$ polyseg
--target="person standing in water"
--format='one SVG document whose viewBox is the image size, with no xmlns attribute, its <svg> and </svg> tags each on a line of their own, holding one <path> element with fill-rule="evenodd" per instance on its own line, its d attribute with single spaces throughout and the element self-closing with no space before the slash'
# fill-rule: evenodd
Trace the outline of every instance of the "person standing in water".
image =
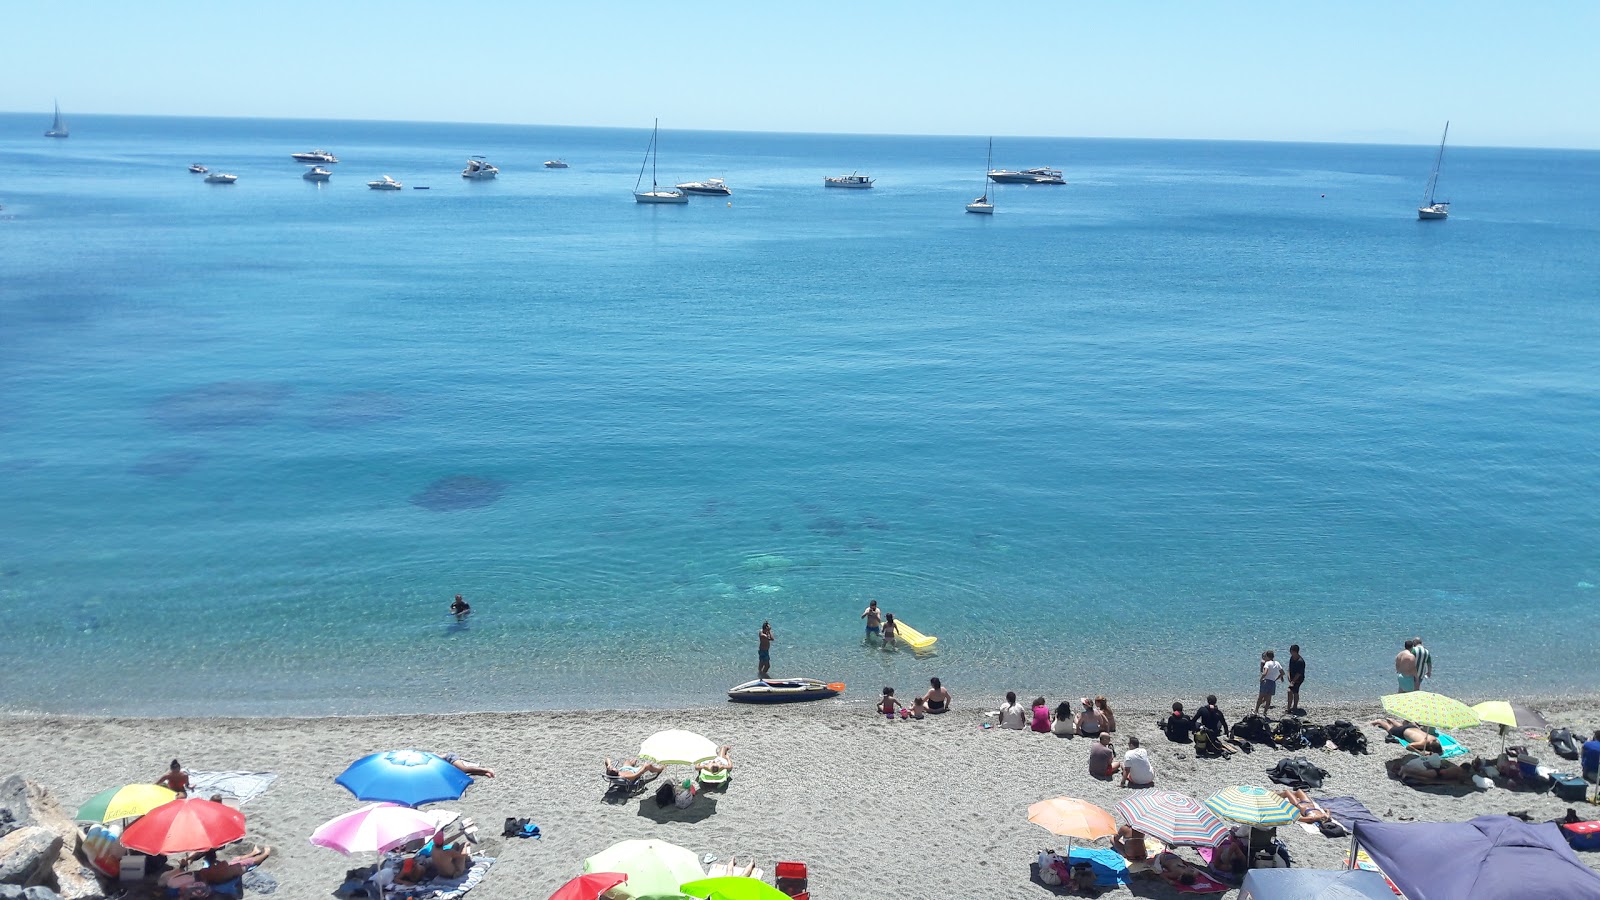
<svg viewBox="0 0 1600 900">
<path fill-rule="evenodd" d="M 866 622 L 865 632 L 867 640 L 880 634 L 882 621 L 882 616 L 876 600 L 872 600 L 861 616 Z"/>
<path fill-rule="evenodd" d="M 883 648 L 887 650 L 893 648 L 898 628 L 895 618 L 893 613 L 887 613 L 881 627 L 881 635 Z"/>
<path fill-rule="evenodd" d="M 758 678 L 765 679 L 770 675 L 770 649 L 774 636 L 769 622 L 764 621 L 758 635 Z"/>
<path fill-rule="evenodd" d="M 455 597 L 450 607 L 450 612 L 459 620 L 463 620 L 471 611 L 471 607 L 463 598 L 463 596 L 458 594 Z"/>
</svg>

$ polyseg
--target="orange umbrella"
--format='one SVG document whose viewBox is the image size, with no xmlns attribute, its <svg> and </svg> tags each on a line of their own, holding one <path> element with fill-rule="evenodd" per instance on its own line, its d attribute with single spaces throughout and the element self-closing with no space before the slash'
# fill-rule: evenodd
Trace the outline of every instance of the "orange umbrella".
<svg viewBox="0 0 1600 900">
<path fill-rule="evenodd" d="M 187 798 L 174 800 L 154 808 L 125 829 L 120 840 L 126 848 L 153 855 L 193 852 L 215 849 L 242 838 L 245 832 L 245 818 L 241 812 L 219 803 L 204 799 Z"/>
<path fill-rule="evenodd" d="M 1115 835 L 1118 829 L 1113 816 L 1107 811 L 1086 801 L 1068 797 L 1059 797 L 1032 804 L 1028 810 L 1028 820 L 1052 833 L 1069 838 L 1067 851 L 1063 856 L 1070 859 L 1071 839 L 1095 840 Z"/>
</svg>

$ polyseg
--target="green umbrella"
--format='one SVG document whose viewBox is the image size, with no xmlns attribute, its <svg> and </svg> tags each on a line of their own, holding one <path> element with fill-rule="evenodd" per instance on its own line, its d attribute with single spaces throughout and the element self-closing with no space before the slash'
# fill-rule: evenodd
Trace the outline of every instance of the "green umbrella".
<svg viewBox="0 0 1600 900">
<path fill-rule="evenodd" d="M 1462 702 L 1446 696 L 1425 691 L 1413 691 L 1382 696 L 1382 703 L 1385 710 L 1393 714 L 1401 716 L 1423 726 L 1439 728 L 1464 728 L 1480 725 L 1480 717 L 1473 709 Z"/>
<path fill-rule="evenodd" d="M 131 784 L 101 792 L 84 803 L 77 812 L 77 819 L 81 821 L 106 822 L 140 816 L 176 798 L 175 792 L 164 787 L 151 784 Z"/>
<path fill-rule="evenodd" d="M 631 840 L 621 842 L 585 860 L 583 866 L 585 873 L 614 872 L 627 874 L 627 882 L 612 889 L 610 893 L 621 900 L 682 900 L 685 896 L 679 888 L 680 884 L 704 878 L 705 873 L 694 853 L 682 847 L 658 840 Z"/>
<path fill-rule="evenodd" d="M 680 885 L 680 890 L 692 897 L 710 900 L 791 900 L 789 896 L 760 880 L 752 877 L 732 876 L 725 876 L 696 880 Z"/>
</svg>

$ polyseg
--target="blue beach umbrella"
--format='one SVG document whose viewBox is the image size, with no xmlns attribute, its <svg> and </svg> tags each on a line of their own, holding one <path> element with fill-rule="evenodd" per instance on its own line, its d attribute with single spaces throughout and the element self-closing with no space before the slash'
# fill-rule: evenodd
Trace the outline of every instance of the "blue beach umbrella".
<svg viewBox="0 0 1600 900">
<path fill-rule="evenodd" d="M 354 762 L 334 780 L 349 790 L 359 800 L 392 802 L 414 807 L 426 803 L 458 799 L 473 779 L 439 756 L 419 750 L 407 749 L 375 753 Z"/>
</svg>

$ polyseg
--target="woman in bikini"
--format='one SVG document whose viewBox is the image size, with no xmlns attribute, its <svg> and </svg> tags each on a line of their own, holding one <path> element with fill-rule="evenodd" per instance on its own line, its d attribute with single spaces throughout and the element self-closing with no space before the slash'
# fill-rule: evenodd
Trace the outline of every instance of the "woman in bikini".
<svg viewBox="0 0 1600 900">
<path fill-rule="evenodd" d="M 169 770 L 157 779 L 154 784 L 164 787 L 175 792 L 179 799 L 186 798 L 190 784 L 190 776 L 181 766 L 179 760 L 175 759 L 170 762 Z"/>
<path fill-rule="evenodd" d="M 923 698 L 927 705 L 927 712 L 934 714 L 939 714 L 949 711 L 952 698 L 950 692 L 942 686 L 940 678 L 933 676 L 930 680 L 930 688 L 926 693 Z"/>
<path fill-rule="evenodd" d="M 606 776 L 632 782 L 637 781 L 646 774 L 658 774 L 664 770 L 663 766 L 653 762 L 641 762 L 638 758 L 634 758 L 624 763 L 614 764 L 610 758 L 605 758 L 604 764 Z"/>
<path fill-rule="evenodd" d="M 247 871 L 260 865 L 271 853 L 271 848 L 256 846 L 249 853 L 233 858 L 225 863 L 219 861 L 216 850 L 207 851 L 203 856 L 207 866 L 194 872 L 197 881 L 213 885 L 228 883 L 240 877 Z"/>
</svg>

